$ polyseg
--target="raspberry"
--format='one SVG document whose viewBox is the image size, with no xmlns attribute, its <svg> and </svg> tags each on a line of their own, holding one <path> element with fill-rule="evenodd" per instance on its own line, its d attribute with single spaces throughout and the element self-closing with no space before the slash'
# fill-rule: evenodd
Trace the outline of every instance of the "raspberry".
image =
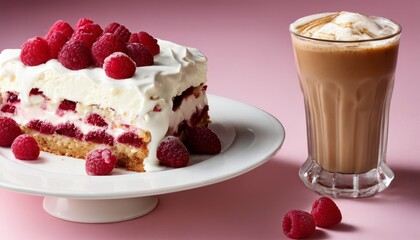
<svg viewBox="0 0 420 240">
<path fill-rule="evenodd" d="M 76 40 L 71 39 L 64 45 L 58 55 L 58 61 L 65 67 L 72 70 L 77 70 L 87 68 L 92 62 L 92 58 L 91 53 L 89 47 L 84 44 L 83 42 Z"/>
<path fill-rule="evenodd" d="M 76 102 L 65 99 L 59 104 L 58 109 L 65 111 L 75 111 L 76 109 L 76 104 L 77 104 Z"/>
<path fill-rule="evenodd" d="M 127 55 L 135 62 L 137 67 L 145 66 L 149 66 L 154 64 L 154 61 L 153 56 L 150 52 L 143 44 L 139 43 L 132 43 L 127 45 Z"/>
<path fill-rule="evenodd" d="M 143 145 L 144 143 L 143 141 L 136 133 L 132 132 L 124 132 L 124 133 L 118 136 L 117 138 L 117 142 L 134 146 L 135 147 L 139 147 Z"/>
<path fill-rule="evenodd" d="M 102 148 L 104 149 L 96 149 L 90 152 L 86 155 L 85 169 L 87 174 L 90 175 L 109 175 L 115 167 L 117 162 L 117 159 L 115 155 L 108 149 L 106 148 Z"/>
<path fill-rule="evenodd" d="M 111 33 L 117 36 L 123 43 L 127 43 L 131 35 L 130 31 L 124 26 L 119 24 L 120 23 L 113 22 L 106 27 L 104 31 L 106 33 Z"/>
<path fill-rule="evenodd" d="M 341 212 L 337 206 L 334 201 L 327 197 L 322 197 L 317 200 L 313 204 L 311 213 L 313 216 L 318 227 L 328 228 L 341 222 L 342 218 Z"/>
<path fill-rule="evenodd" d="M 91 113 L 87 116 L 86 121 L 86 122 L 92 125 L 100 127 L 107 127 L 108 125 L 104 119 L 99 114 L 95 113 Z"/>
<path fill-rule="evenodd" d="M 193 127 L 188 130 L 188 135 L 186 144 L 189 151 L 196 153 L 203 154 L 217 154 L 221 152 L 221 143 L 217 135 L 210 129 L 206 127 Z"/>
<path fill-rule="evenodd" d="M 22 131 L 19 126 L 13 119 L 6 117 L 0 117 L 0 146 L 5 147 L 10 147 L 16 137 L 22 134 Z"/>
<path fill-rule="evenodd" d="M 106 58 L 104 62 L 103 67 L 107 76 L 116 79 L 122 79 L 129 78 L 133 76 L 136 70 L 136 65 L 132 59 L 124 53 L 120 52 L 114 52 Z"/>
<path fill-rule="evenodd" d="M 7 97 L 6 101 L 9 103 L 20 102 L 20 98 L 19 100 L 17 93 L 8 91 L 7 93 Z"/>
<path fill-rule="evenodd" d="M 179 138 L 172 136 L 168 136 L 161 141 L 158 146 L 157 151 L 157 157 L 161 165 L 176 168 L 184 167 L 188 165 L 189 159 L 189 155 L 188 151 Z"/>
<path fill-rule="evenodd" d="M 90 19 L 86 18 L 80 18 L 77 23 L 75 27 L 75 29 L 77 29 L 87 24 L 93 23 L 94 22 Z"/>
<path fill-rule="evenodd" d="M 72 137 L 81 140 L 83 139 L 83 134 L 78 127 L 73 124 L 74 123 L 67 122 L 66 123 L 62 123 L 57 125 L 55 131 L 57 134 L 69 137 Z"/>
<path fill-rule="evenodd" d="M 34 137 L 30 135 L 25 134 L 21 134 L 23 135 L 18 136 L 13 142 L 11 146 L 12 151 L 16 159 L 23 160 L 34 160 L 38 159 L 40 153 L 40 149 L 38 144 Z"/>
<path fill-rule="evenodd" d="M 27 66 L 36 66 L 44 63 L 51 59 L 48 43 L 46 40 L 40 37 L 35 37 L 27 40 L 21 47 L 20 60 Z"/>
<path fill-rule="evenodd" d="M 105 58 L 115 52 L 126 52 L 126 47 L 124 43 L 115 35 L 110 33 L 105 33 L 100 37 L 93 43 L 91 51 L 92 53 L 93 60 L 96 66 L 98 67 L 102 67 L 104 62 Z"/>
<path fill-rule="evenodd" d="M 295 239 L 306 238 L 310 236 L 314 233 L 315 229 L 315 221 L 313 217 L 310 213 L 304 211 L 298 210 L 291 210 L 286 213 L 283 219 L 282 226 L 284 234 L 290 238 Z"/>
<path fill-rule="evenodd" d="M 58 55 L 64 45 L 69 39 L 69 38 L 59 31 L 55 31 L 50 35 L 49 36 L 46 40 L 48 44 L 51 58 L 56 59 L 58 58 Z"/>
<path fill-rule="evenodd" d="M 2 106 L 0 110 L 2 112 L 14 114 L 16 110 L 16 107 L 10 104 L 6 104 Z"/>
<path fill-rule="evenodd" d="M 140 32 L 131 34 L 129 41 L 129 43 L 141 43 L 147 47 L 151 53 L 153 55 L 157 55 L 160 51 L 160 47 L 159 47 L 157 39 L 156 39 L 152 36 L 146 32 L 142 31 Z"/>
<path fill-rule="evenodd" d="M 45 37 L 45 39 L 48 39 L 53 33 L 54 32 L 58 31 L 63 33 L 67 38 L 68 39 L 70 39 L 74 31 L 72 27 L 66 22 L 62 20 L 58 20 L 52 25 Z"/>
<path fill-rule="evenodd" d="M 30 120 L 27 126 L 30 129 L 32 129 L 37 131 L 41 133 L 50 135 L 54 133 L 55 131 L 55 127 L 49 122 L 44 121 L 36 119 L 32 119 L 34 120 Z"/>
<path fill-rule="evenodd" d="M 102 35 L 103 31 L 101 27 L 97 24 L 91 23 L 87 23 L 79 28 L 75 31 L 71 39 L 78 40 L 84 43 L 90 48 L 91 48 L 94 42 Z"/>
<path fill-rule="evenodd" d="M 85 138 L 83 139 L 86 141 L 88 141 L 100 144 L 104 144 L 109 146 L 113 146 L 114 138 L 104 130 L 98 130 L 96 131 L 92 131 L 86 134 Z"/>
</svg>

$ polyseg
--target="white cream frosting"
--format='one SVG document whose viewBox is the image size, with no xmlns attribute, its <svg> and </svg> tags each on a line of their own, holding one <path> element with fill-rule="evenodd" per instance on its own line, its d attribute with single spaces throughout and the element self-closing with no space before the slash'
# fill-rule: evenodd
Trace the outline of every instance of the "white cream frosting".
<svg viewBox="0 0 420 240">
<path fill-rule="evenodd" d="M 207 103 L 205 95 L 197 99 L 186 101 L 186 105 L 176 112 L 172 112 L 172 99 L 191 86 L 198 86 L 206 82 L 207 66 L 207 59 L 199 50 L 182 46 L 168 41 L 158 40 L 160 48 L 160 53 L 154 57 L 154 66 L 138 67 L 133 77 L 128 79 L 118 80 L 107 77 L 103 69 L 94 67 L 75 71 L 64 68 L 55 58 L 43 64 L 36 66 L 25 66 L 19 59 L 20 49 L 4 49 L 0 55 L 0 92 L 14 91 L 20 93 L 21 104 L 28 106 L 30 102 L 29 91 L 33 88 L 37 88 L 54 103 L 58 103 L 65 99 L 81 103 L 85 105 L 99 105 L 103 108 L 113 109 L 123 122 L 150 131 L 152 138 L 149 148 L 149 156 L 145 161 L 145 171 L 159 170 L 155 154 L 157 146 L 169 128 L 179 123 L 179 119 L 187 119 L 193 114 L 188 108 L 196 109 L 192 106 L 204 107 Z M 156 105 L 160 106 L 161 112 L 153 112 Z"/>
<path fill-rule="evenodd" d="M 400 30 L 399 26 L 395 23 L 389 20 L 382 18 L 371 17 L 357 13 L 343 11 L 336 13 L 325 13 L 312 15 L 305 17 L 299 19 L 290 25 L 290 30 L 294 33 L 307 37 L 318 39 L 344 41 L 352 41 L 376 39 L 392 35 L 393 34 Z"/>
</svg>

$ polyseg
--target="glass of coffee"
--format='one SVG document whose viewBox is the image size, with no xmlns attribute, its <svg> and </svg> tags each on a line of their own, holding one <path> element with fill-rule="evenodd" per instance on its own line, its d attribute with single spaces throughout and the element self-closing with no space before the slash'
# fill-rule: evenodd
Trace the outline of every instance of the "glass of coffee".
<svg viewBox="0 0 420 240">
<path fill-rule="evenodd" d="M 324 195 L 355 198 L 371 196 L 388 187 L 395 175 L 385 162 L 387 143 L 388 119 L 396 66 L 401 29 L 400 25 L 388 19 L 347 12 L 314 14 L 300 19 L 290 25 L 291 36 L 301 89 L 303 93 L 306 114 L 308 145 L 308 158 L 299 171 L 300 177 L 308 187 Z"/>
</svg>

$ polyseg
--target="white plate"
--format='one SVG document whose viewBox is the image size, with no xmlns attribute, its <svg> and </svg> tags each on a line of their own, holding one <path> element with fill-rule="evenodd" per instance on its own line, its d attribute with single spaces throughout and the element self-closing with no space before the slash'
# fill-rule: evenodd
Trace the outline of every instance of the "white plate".
<svg viewBox="0 0 420 240">
<path fill-rule="evenodd" d="M 142 173 L 135 173 L 116 168 L 111 176 L 88 176 L 85 172 L 83 160 L 53 155 L 48 153 L 42 152 L 38 161 L 21 161 L 14 158 L 9 148 L 0 148 L 0 187 L 19 192 L 35 195 L 48 196 L 44 201 L 44 209 L 54 216 L 73 221 L 92 222 L 105 222 L 126 220 L 137 216 L 123 218 L 120 216 L 112 221 L 109 216 L 96 218 L 84 221 L 86 217 L 74 216 L 76 217 L 61 216 L 57 211 L 57 206 L 62 205 L 64 200 L 68 206 L 69 199 L 79 200 L 101 200 L 137 198 L 151 196 L 195 188 L 223 181 L 247 172 L 264 163 L 280 149 L 285 137 L 284 129 L 280 122 L 273 116 L 259 109 L 239 102 L 216 96 L 209 95 L 210 114 L 212 119 L 211 127 L 217 134 L 222 142 L 222 153 L 212 156 L 193 156 L 190 166 L 177 169 L 170 169 L 158 172 Z M 158 199 L 154 199 L 149 207 L 150 212 L 156 205 Z"/>
</svg>

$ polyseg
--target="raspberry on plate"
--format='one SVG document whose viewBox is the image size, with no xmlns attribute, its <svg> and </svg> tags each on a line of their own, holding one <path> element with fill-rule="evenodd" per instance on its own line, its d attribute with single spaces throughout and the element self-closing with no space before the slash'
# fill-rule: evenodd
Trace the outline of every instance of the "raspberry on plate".
<svg viewBox="0 0 420 240">
<path fill-rule="evenodd" d="M 220 140 L 216 134 L 210 129 L 206 127 L 196 127 L 188 129 L 188 135 L 186 145 L 189 151 L 194 153 L 205 154 L 217 154 L 221 152 L 221 144 Z"/>
<path fill-rule="evenodd" d="M 322 197 L 317 200 L 314 203 L 312 207 L 311 213 L 313 216 L 315 220 L 317 226 L 320 227 L 327 228 L 335 225 L 341 222 L 342 218 L 341 212 L 338 207 L 333 200 L 327 197 Z"/>
<path fill-rule="evenodd" d="M 23 160 L 34 160 L 38 159 L 40 153 L 40 149 L 38 144 L 34 137 L 30 135 L 24 134 L 22 134 L 17 137 L 13 142 L 11 146 L 11 149 L 16 159 Z"/>
<path fill-rule="evenodd" d="M 115 52 L 126 52 L 126 45 L 115 35 L 111 33 L 105 33 L 100 37 L 93 43 L 91 51 L 92 53 L 93 60 L 96 66 L 98 67 L 102 67 L 104 62 L 105 58 Z"/>
<path fill-rule="evenodd" d="M 162 140 L 158 146 L 157 151 L 157 157 L 161 165 L 162 165 L 174 168 L 178 168 L 187 166 L 189 162 L 189 155 L 188 151 L 182 142 L 178 137 L 172 136 L 168 136 Z"/>
<path fill-rule="evenodd" d="M 115 167 L 117 162 L 117 159 L 115 155 L 107 148 L 102 148 L 104 149 L 96 149 L 90 152 L 86 155 L 85 169 L 87 174 L 90 175 L 109 175 Z"/>
<path fill-rule="evenodd" d="M 119 52 L 114 52 L 105 59 L 104 62 L 103 67 L 105 72 L 107 76 L 116 79 L 124 79 L 129 78 L 133 76 L 136 70 L 136 65 L 132 59 L 127 55 L 125 53 Z"/>
<path fill-rule="evenodd" d="M 86 68 L 91 65 L 92 59 L 90 50 L 83 42 L 76 40 L 72 39 L 65 43 L 58 55 L 58 61 L 65 67 L 72 70 L 77 70 Z"/>
<path fill-rule="evenodd" d="M 0 117 L 0 146 L 5 147 L 10 147 L 15 139 L 16 138 L 23 133 L 18 124 L 12 118 L 4 117 Z"/>
<path fill-rule="evenodd" d="M 294 239 L 298 239 L 310 237 L 314 232 L 316 227 L 314 218 L 310 213 L 300 210 L 291 210 L 286 213 L 283 219 L 282 226 L 284 234 L 290 238 Z"/>
<path fill-rule="evenodd" d="M 27 40 L 21 47 L 20 60 L 27 66 L 36 66 L 44 63 L 51 59 L 51 56 L 48 44 L 48 42 L 44 39 L 40 37 L 35 37 Z"/>
</svg>

